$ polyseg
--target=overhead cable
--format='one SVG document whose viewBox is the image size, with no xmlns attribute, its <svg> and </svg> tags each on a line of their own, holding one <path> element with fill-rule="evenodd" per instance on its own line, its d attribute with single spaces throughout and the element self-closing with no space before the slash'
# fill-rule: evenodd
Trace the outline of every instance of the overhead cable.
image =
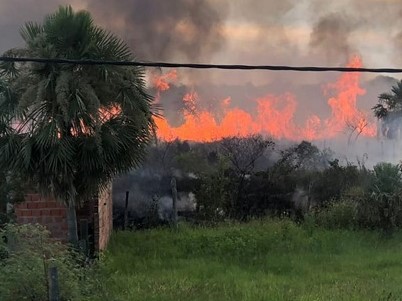
<svg viewBox="0 0 402 301">
<path fill-rule="evenodd" d="M 402 73 L 402 68 L 373 68 L 351 67 L 310 66 L 297 66 L 275 65 L 253 65 L 231 64 L 209 64 L 187 63 L 178 63 L 138 61 L 121 61 L 99 60 L 75 60 L 71 59 L 49 58 L 12 57 L 0 56 L 0 62 L 29 62 L 51 64 L 61 64 L 84 65 L 106 65 L 123 66 L 144 67 L 167 68 L 179 68 L 202 69 L 240 70 L 256 70 L 279 71 L 313 72 L 351 72 L 374 73 Z"/>
</svg>

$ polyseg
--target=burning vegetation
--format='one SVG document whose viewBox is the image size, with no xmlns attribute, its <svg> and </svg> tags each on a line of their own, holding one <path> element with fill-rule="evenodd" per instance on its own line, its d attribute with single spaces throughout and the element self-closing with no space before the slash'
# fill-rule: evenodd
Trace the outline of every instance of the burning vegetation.
<svg viewBox="0 0 402 301">
<path fill-rule="evenodd" d="M 386 166 L 376 163 L 390 159 L 396 161 L 395 141 L 392 148 L 395 155 L 391 156 L 386 151 L 391 140 L 379 140 L 377 124 L 372 113 L 359 103 L 367 91 L 361 87 L 361 73 L 343 73 L 333 82 L 323 85 L 322 90 L 329 113 L 313 112 L 303 121 L 297 120 L 296 113 L 303 105 L 294 94 L 288 92 L 278 95 L 271 94 L 246 100 L 252 104 L 247 109 L 232 100 L 232 95 L 211 102 L 194 86 L 178 86 L 181 74 L 176 69 L 168 72 L 151 72 L 150 85 L 155 91 L 155 104 L 163 118 L 154 118 L 158 144 L 150 146 L 144 166 L 120 178 L 115 182 L 115 221 L 117 226 L 123 226 L 124 209 L 121 202 L 126 191 L 132 192 L 128 210 L 128 224 L 135 228 L 150 227 L 160 223 L 170 223 L 175 215 L 174 209 L 176 205 L 179 215 L 195 221 L 214 221 L 228 219 L 246 220 L 251 217 L 270 216 L 290 216 L 300 220 L 307 214 L 317 214 L 319 220 L 329 210 L 346 210 L 359 226 L 379 227 L 388 230 L 398 225 L 392 219 L 400 215 L 399 198 L 395 196 L 394 216 L 374 221 L 367 208 L 379 215 L 384 209 L 380 201 L 373 207 L 366 202 L 371 199 L 377 171 L 382 168 L 399 169 L 399 165 Z M 177 179 L 178 203 L 173 205 L 171 178 Z M 349 60 L 348 67 L 362 67 L 361 57 L 355 56 Z M 355 157 L 345 153 L 342 144 L 349 150 L 355 148 Z M 354 221 L 339 221 L 349 226 Z M 178 87 L 181 92 L 169 94 Z M 360 136 L 361 141 L 357 148 L 357 141 Z"/>
<path fill-rule="evenodd" d="M 213 108 L 206 106 L 196 91 L 188 91 L 182 99 L 183 106 L 182 115 L 183 122 L 176 126 L 170 124 L 167 119 L 155 119 L 158 129 L 157 134 L 162 140 L 171 141 L 176 139 L 203 142 L 209 142 L 232 136 L 245 137 L 251 135 L 259 134 L 269 137 L 294 141 L 309 140 L 319 140 L 335 138 L 342 134 L 348 127 L 360 135 L 368 137 L 376 136 L 377 129 L 374 121 L 369 117 L 369 113 L 358 109 L 358 97 L 364 94 L 365 90 L 359 86 L 360 73 L 345 73 L 340 75 L 337 81 L 324 86 L 324 95 L 328 98 L 327 103 L 331 111 L 329 117 L 323 117 L 316 113 L 311 114 L 301 126 L 294 119 L 296 111 L 302 104 L 298 102 L 296 96 L 289 92 L 279 95 L 266 94 L 268 95 L 252 100 L 255 107 L 255 112 L 250 112 L 238 107 L 232 106 L 230 95 Z M 157 102 L 164 98 L 164 94 L 178 79 L 177 71 L 173 70 L 158 77 L 154 76 L 152 82 L 157 91 Z M 347 67 L 362 67 L 362 61 L 356 55 L 348 62 Z"/>
</svg>

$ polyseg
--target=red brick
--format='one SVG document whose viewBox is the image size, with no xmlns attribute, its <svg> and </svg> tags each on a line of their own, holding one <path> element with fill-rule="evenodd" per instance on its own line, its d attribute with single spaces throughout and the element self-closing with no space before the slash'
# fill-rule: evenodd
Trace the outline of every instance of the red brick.
<svg viewBox="0 0 402 301">
<path fill-rule="evenodd" d="M 56 208 L 57 206 L 57 204 L 55 202 L 51 201 L 47 201 L 45 206 L 47 207 L 45 208 L 53 209 L 51 208 Z"/>
<path fill-rule="evenodd" d="M 26 194 L 24 197 L 26 201 L 31 201 L 32 199 L 33 194 Z"/>
<path fill-rule="evenodd" d="M 35 216 L 37 222 L 43 225 L 46 225 L 44 218 L 41 216 Z"/>
<path fill-rule="evenodd" d="M 50 212 L 50 216 L 55 217 L 60 215 L 60 213 L 59 209 L 51 209 Z"/>
<path fill-rule="evenodd" d="M 47 216 L 49 217 L 44 217 L 43 219 L 46 224 L 49 224 L 54 222 L 54 221 L 53 217 Z"/>
<path fill-rule="evenodd" d="M 36 203 L 32 202 L 28 202 L 27 204 L 27 208 L 30 209 L 36 209 L 38 208 L 38 204 L 35 202 Z"/>
<path fill-rule="evenodd" d="M 36 203 L 37 204 L 37 208 L 40 209 L 47 208 L 47 202 L 41 201 Z"/>
<path fill-rule="evenodd" d="M 37 217 L 32 217 L 34 216 L 30 217 L 29 218 L 29 223 L 35 224 L 40 222 L 39 221 Z"/>
<path fill-rule="evenodd" d="M 41 200 L 42 198 L 40 194 L 33 194 L 31 197 L 31 201 L 33 202 L 37 202 Z"/>
<path fill-rule="evenodd" d="M 31 211 L 30 209 L 32 216 L 39 217 L 40 217 L 40 209 L 31 209 Z"/>
<path fill-rule="evenodd" d="M 21 210 L 21 216 L 31 216 L 32 215 L 32 211 L 30 210 L 24 209 L 26 210 Z"/>
<path fill-rule="evenodd" d="M 17 209 L 26 209 L 27 207 L 27 202 L 21 202 L 23 203 L 16 204 L 15 207 Z"/>
<path fill-rule="evenodd" d="M 36 194 L 26 194 L 25 197 L 26 200 L 32 202 L 36 202 L 41 200 L 41 196 L 42 195 L 38 194 L 34 193 Z"/>
<path fill-rule="evenodd" d="M 50 210 L 48 209 L 41 209 L 40 211 L 40 215 L 43 216 L 50 216 Z"/>
<path fill-rule="evenodd" d="M 64 204 L 57 202 L 48 202 L 49 209 L 50 208 L 61 209 L 65 209 L 65 208 Z"/>
</svg>

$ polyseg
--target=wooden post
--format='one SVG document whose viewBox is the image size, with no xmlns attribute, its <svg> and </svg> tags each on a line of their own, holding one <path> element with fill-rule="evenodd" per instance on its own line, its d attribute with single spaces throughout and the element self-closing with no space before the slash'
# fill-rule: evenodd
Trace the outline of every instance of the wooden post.
<svg viewBox="0 0 402 301">
<path fill-rule="evenodd" d="M 59 291 L 58 274 L 57 267 L 52 267 L 50 268 L 49 269 L 49 301 L 60 301 Z"/>
<path fill-rule="evenodd" d="M 79 225 L 80 229 L 80 244 L 81 252 L 82 252 L 86 255 L 84 256 L 89 256 L 89 251 L 90 253 L 89 246 L 89 239 L 88 220 L 86 219 L 80 219 Z"/>
<path fill-rule="evenodd" d="M 129 195 L 129 191 L 126 191 L 125 205 L 124 216 L 124 221 L 123 230 L 127 230 L 128 228 L 128 205 Z"/>
<path fill-rule="evenodd" d="M 174 225 L 176 226 L 177 224 L 177 186 L 175 177 L 172 177 L 171 181 L 172 199 L 172 209 L 173 213 L 172 220 Z"/>
</svg>

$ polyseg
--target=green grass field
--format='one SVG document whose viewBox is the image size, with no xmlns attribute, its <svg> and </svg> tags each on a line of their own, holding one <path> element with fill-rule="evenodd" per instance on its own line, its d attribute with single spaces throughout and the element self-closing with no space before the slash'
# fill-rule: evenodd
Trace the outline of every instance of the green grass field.
<svg viewBox="0 0 402 301">
<path fill-rule="evenodd" d="M 393 238 L 384 239 L 376 232 L 332 231 L 297 225 L 288 221 L 256 221 L 246 224 L 223 225 L 215 228 L 192 228 L 183 224 L 177 230 L 167 229 L 160 229 L 141 232 L 119 232 L 114 235 L 108 252 L 104 261 L 103 273 L 107 278 L 104 288 L 118 300 L 172 300 L 203 300 L 388 300 L 402 300 L 402 233 L 395 234 Z"/>
</svg>

